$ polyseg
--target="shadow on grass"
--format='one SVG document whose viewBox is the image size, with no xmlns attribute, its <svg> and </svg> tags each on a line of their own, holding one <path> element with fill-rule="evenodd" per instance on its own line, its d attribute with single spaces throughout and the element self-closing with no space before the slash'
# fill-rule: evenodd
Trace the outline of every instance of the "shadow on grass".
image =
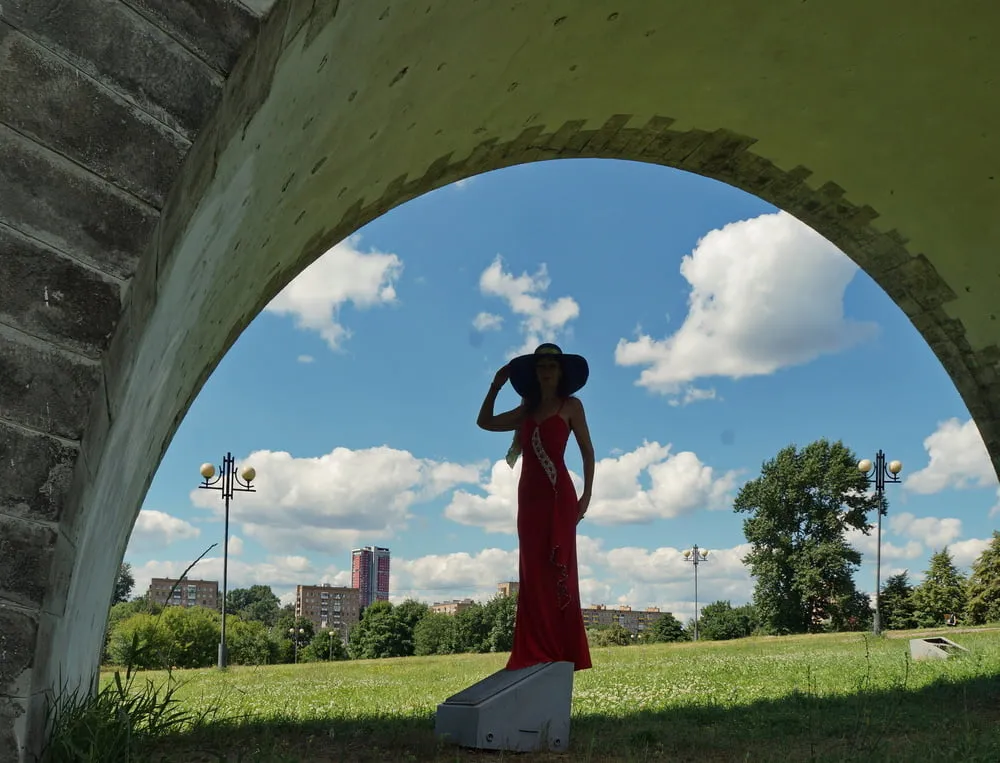
<svg viewBox="0 0 1000 763">
<path fill-rule="evenodd" d="M 171 736 L 148 751 L 148 760 L 163 763 L 237 762 L 274 763 L 352 761 L 443 761 L 512 759 L 528 761 L 711 761 L 885 761 L 913 763 L 953 761 L 994 763 L 1000 759 L 1000 682 L 993 676 L 960 681 L 945 679 L 918 689 L 871 690 L 862 686 L 856 694 L 822 697 L 810 691 L 736 707 L 708 704 L 687 705 L 654 712 L 573 716 L 569 754 L 517 754 L 466 750 L 439 743 L 433 735 L 433 713 L 423 717 L 392 717 L 301 722 L 266 722 L 235 721 L 211 724 L 194 734 Z"/>
</svg>

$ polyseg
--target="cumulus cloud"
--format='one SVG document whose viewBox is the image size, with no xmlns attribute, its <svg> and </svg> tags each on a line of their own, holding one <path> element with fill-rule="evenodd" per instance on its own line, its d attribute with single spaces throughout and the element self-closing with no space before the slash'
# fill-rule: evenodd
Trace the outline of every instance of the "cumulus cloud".
<svg viewBox="0 0 1000 763">
<path fill-rule="evenodd" d="M 498 255 L 480 276 L 480 290 L 483 295 L 502 298 L 512 312 L 520 318 L 523 343 L 520 348 L 512 351 L 512 355 L 533 351 L 536 346 L 545 341 L 557 341 L 562 333 L 566 333 L 568 323 L 580 315 L 579 304 L 571 297 L 565 295 L 547 303 L 543 297 L 551 284 L 546 265 L 542 264 L 533 276 L 524 271 L 519 277 L 505 270 L 502 258 Z"/>
<path fill-rule="evenodd" d="M 302 549 L 328 552 L 353 546 L 362 536 L 373 539 L 386 538 L 403 528 L 415 503 L 430 500 L 463 483 L 476 484 L 481 479 L 480 465 L 463 465 L 418 458 L 406 451 L 381 446 L 362 450 L 339 448 L 319 457 L 295 458 L 288 452 L 258 451 L 240 462 L 253 465 L 257 472 L 255 493 L 240 494 L 239 509 L 233 512 L 232 521 L 241 523 L 243 535 L 253 538 L 270 551 L 287 553 Z M 193 504 L 220 514 L 223 510 L 217 492 L 195 489 L 189 494 Z"/>
<path fill-rule="evenodd" d="M 376 251 L 362 252 L 357 248 L 361 238 L 355 235 L 339 243 L 319 258 L 290 283 L 264 309 L 275 314 L 292 316 L 298 328 L 318 333 L 332 349 L 338 350 L 352 334 L 339 320 L 339 312 L 342 305 L 349 303 L 358 308 L 366 308 L 396 302 L 395 284 L 402 271 L 402 260 L 395 254 Z"/>
<path fill-rule="evenodd" d="M 684 621 L 694 615 L 693 564 L 684 560 L 683 548 L 663 547 L 652 550 L 636 547 L 622 547 L 609 550 L 606 555 L 608 578 L 616 590 L 624 590 L 616 602 L 637 608 L 656 606 L 671 612 Z M 729 600 L 735 607 L 752 600 L 753 583 L 748 570 L 741 559 L 751 550 L 748 543 L 729 548 L 710 549 L 708 560 L 699 564 L 699 608 L 717 600 Z"/>
<path fill-rule="evenodd" d="M 690 451 L 672 452 L 672 446 L 645 442 L 634 451 L 599 460 L 595 466 L 594 490 L 586 521 L 602 526 L 646 523 L 685 515 L 700 509 L 723 509 L 730 505 L 737 478 L 737 472 L 718 473 Z M 488 532 L 516 533 L 517 484 L 522 463 L 520 459 L 512 471 L 504 461 L 496 461 L 478 493 L 457 489 L 445 510 L 445 516 L 461 524 L 481 527 Z M 578 493 L 582 488 L 581 476 L 572 474 Z"/>
<path fill-rule="evenodd" d="M 710 377 L 738 378 L 771 374 L 782 368 L 807 363 L 824 354 L 840 352 L 874 336 L 878 326 L 846 319 L 843 307 L 843 296 L 858 267 L 816 232 L 783 211 L 733 223 L 704 235 L 692 253 L 683 257 L 680 272 L 691 286 L 688 315 L 677 332 L 661 340 L 640 332 L 634 340 L 620 339 L 614 357 L 621 366 L 643 366 L 637 384 L 655 392 L 671 396 L 680 403 L 712 398 L 712 390 L 692 389 L 694 380 Z"/>
<path fill-rule="evenodd" d="M 959 489 L 993 487 L 997 485 L 997 476 L 977 427 L 971 418 L 963 423 L 958 418 L 952 418 L 940 423 L 935 431 L 925 439 L 923 445 L 929 456 L 929 462 L 927 466 L 910 474 L 904 481 L 904 488 L 919 495 L 936 493 L 948 488 Z"/>
<path fill-rule="evenodd" d="M 956 518 L 916 517 L 911 513 L 904 512 L 889 516 L 889 526 L 894 533 L 918 540 L 927 547 L 938 548 L 948 545 L 962 535 L 962 521 Z"/>
<path fill-rule="evenodd" d="M 486 312 L 479 312 L 473 320 L 473 327 L 476 331 L 483 332 L 491 330 L 497 330 L 502 326 L 503 320 L 502 316 Z"/>
<path fill-rule="evenodd" d="M 924 554 L 924 546 L 917 540 L 909 540 L 903 545 L 894 544 L 885 538 L 885 528 L 883 528 L 883 536 L 881 544 L 881 556 L 883 560 L 915 559 Z M 874 532 L 867 535 L 860 531 L 852 528 L 845 531 L 845 538 L 850 545 L 863 555 L 863 562 L 874 561 L 876 557 L 878 541 Z"/>
<path fill-rule="evenodd" d="M 162 548 L 178 541 L 196 538 L 200 535 L 200 529 L 186 521 L 161 511 L 143 509 L 139 513 L 133 529 L 129 544 L 129 551 L 144 549 Z"/>
<path fill-rule="evenodd" d="M 487 548 L 473 554 L 465 552 L 430 555 L 410 560 L 398 559 L 392 560 L 393 597 L 400 600 L 410 597 L 425 600 L 443 600 L 457 598 L 487 599 L 495 593 L 500 582 L 518 580 L 518 550 L 504 550 L 496 548 Z"/>
<path fill-rule="evenodd" d="M 991 538 L 985 539 L 968 539 L 950 544 L 948 548 L 953 558 L 955 565 L 960 568 L 969 568 L 991 543 Z"/>
</svg>

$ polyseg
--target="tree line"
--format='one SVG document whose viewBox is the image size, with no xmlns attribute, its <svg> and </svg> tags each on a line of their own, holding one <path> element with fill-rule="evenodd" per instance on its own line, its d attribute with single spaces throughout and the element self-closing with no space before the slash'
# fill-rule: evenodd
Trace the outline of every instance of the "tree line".
<svg viewBox="0 0 1000 763">
<path fill-rule="evenodd" d="M 733 504 L 734 512 L 745 515 L 743 530 L 751 550 L 742 560 L 755 580 L 752 602 L 736 607 L 725 599 L 708 604 L 699 612 L 699 638 L 717 640 L 766 635 L 870 629 L 874 614 L 869 595 L 857 589 L 854 578 L 862 556 L 848 541 L 849 531 L 870 535 L 878 512 L 887 513 L 887 500 L 870 492 L 866 476 L 857 469 L 857 456 L 842 443 L 820 439 L 801 449 L 790 444 L 762 465 L 760 476 L 743 484 Z M 517 597 L 498 594 L 484 603 L 476 602 L 453 615 L 435 613 L 428 605 L 411 599 L 398 604 L 378 601 L 365 609 L 345 644 L 337 630 L 316 630 L 311 621 L 295 616 L 293 604 L 283 607 L 268 585 L 231 590 L 227 596 L 227 646 L 230 663 L 258 665 L 300 661 L 362 659 L 511 650 Z M 215 663 L 222 617 L 215 609 L 163 607 L 142 596 L 129 600 L 134 580 L 127 562 L 118 575 L 106 635 L 104 661 L 143 668 L 208 666 Z M 920 585 L 911 585 L 907 571 L 888 577 L 880 593 L 880 613 L 884 628 L 899 629 L 945 625 L 946 620 L 970 624 L 1000 622 L 1000 532 L 996 532 L 966 578 L 957 568 L 947 546 L 934 553 Z M 589 628 L 587 637 L 593 647 L 688 640 L 694 623 L 683 624 L 668 611 L 637 635 L 618 625 Z"/>
</svg>

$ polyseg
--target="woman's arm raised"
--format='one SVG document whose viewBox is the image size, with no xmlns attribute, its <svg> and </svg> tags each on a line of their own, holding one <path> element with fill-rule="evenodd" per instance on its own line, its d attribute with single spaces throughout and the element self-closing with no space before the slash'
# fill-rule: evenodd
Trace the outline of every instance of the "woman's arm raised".
<svg viewBox="0 0 1000 763">
<path fill-rule="evenodd" d="M 494 414 L 493 410 L 498 393 L 509 377 L 508 367 L 504 366 L 497 373 L 483 402 L 477 418 L 477 425 L 484 430 L 495 432 L 513 431 L 519 428 L 523 417 L 523 405 L 499 414 Z"/>
</svg>

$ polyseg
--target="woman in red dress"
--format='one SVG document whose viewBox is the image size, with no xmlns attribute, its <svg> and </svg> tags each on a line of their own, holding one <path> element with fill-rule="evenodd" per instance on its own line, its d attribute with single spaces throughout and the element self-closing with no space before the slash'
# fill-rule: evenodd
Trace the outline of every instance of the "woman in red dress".
<svg viewBox="0 0 1000 763">
<path fill-rule="evenodd" d="M 514 670 L 541 663 L 564 661 L 574 662 L 576 671 L 592 667 L 581 608 L 576 551 L 576 525 L 585 515 L 591 498 L 595 460 L 583 405 L 573 394 L 585 385 L 589 372 L 586 360 L 578 355 L 563 354 L 558 346 L 548 343 L 540 345 L 533 354 L 517 357 L 498 371 L 483 404 L 476 423 L 488 431 L 514 431 L 514 439 L 507 459 L 512 469 L 518 456 L 524 456 L 518 490 L 519 587 L 513 647 L 506 669 Z M 574 433 L 583 458 L 584 488 L 579 498 L 563 458 L 570 433 Z M 520 406 L 500 414 L 493 413 L 496 396 L 508 379 L 523 401 Z"/>
</svg>

